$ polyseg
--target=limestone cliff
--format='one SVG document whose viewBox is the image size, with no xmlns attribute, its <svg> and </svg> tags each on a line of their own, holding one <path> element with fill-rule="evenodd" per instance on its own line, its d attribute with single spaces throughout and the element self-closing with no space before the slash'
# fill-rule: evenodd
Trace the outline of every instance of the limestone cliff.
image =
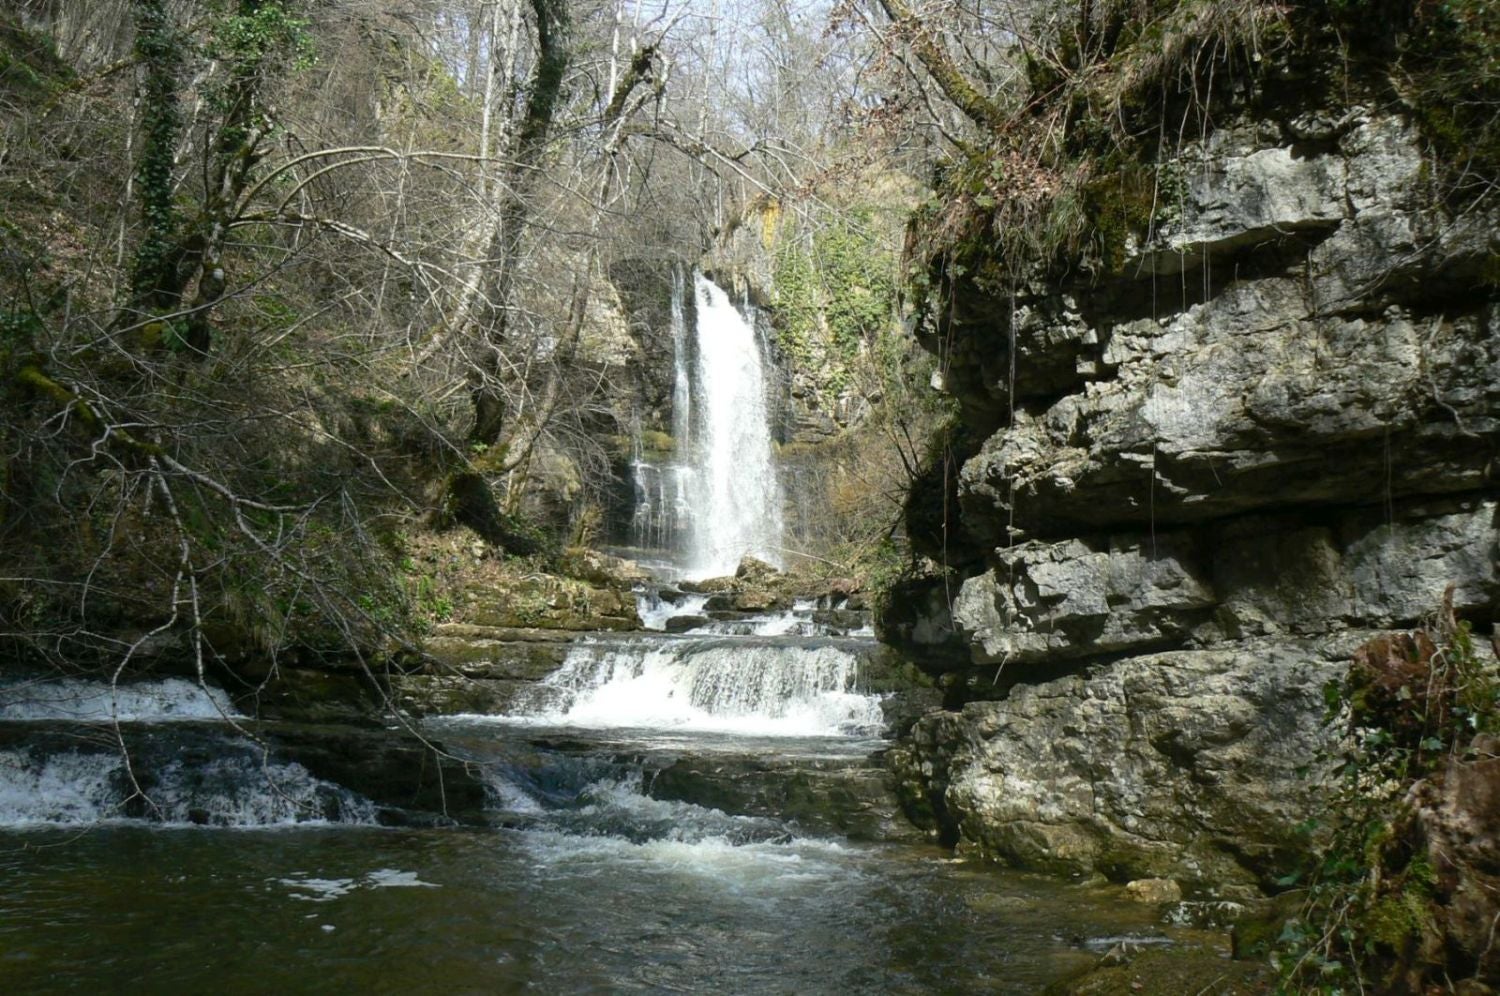
<svg viewBox="0 0 1500 996">
<path fill-rule="evenodd" d="M 1500 217 L 1492 201 L 1444 202 L 1426 141 L 1406 108 L 1311 90 L 1296 101 L 1230 101 L 1211 126 L 1151 163 L 1151 209 L 1119 239 L 1111 265 L 1067 270 L 1010 266 L 1007 279 L 932 266 L 945 294 L 925 329 L 974 440 L 953 479 L 958 518 L 928 545 L 946 544 L 967 575 L 916 587 L 887 615 L 885 635 L 942 676 L 950 709 L 921 720 L 901 760 L 914 809 L 961 847 L 1015 863 L 1128 877 L 1163 874 L 1206 885 L 1268 883 L 1313 804 L 1313 782 L 1301 776 L 1324 739 L 1322 685 L 1341 673 L 1350 650 L 1373 629 L 1412 624 L 1456 581 L 1455 608 L 1485 633 L 1499 616 L 1500 293 L 1495 282 Z"/>
</svg>

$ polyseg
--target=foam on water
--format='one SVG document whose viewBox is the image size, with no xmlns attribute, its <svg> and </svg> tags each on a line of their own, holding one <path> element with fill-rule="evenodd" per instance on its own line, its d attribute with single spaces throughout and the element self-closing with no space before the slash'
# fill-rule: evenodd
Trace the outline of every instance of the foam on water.
<svg viewBox="0 0 1500 996">
<path fill-rule="evenodd" d="M 668 620 L 677 616 L 701 614 L 709 596 L 701 594 L 682 594 L 675 602 L 662 597 L 656 589 L 643 586 L 635 590 L 637 611 L 646 630 L 663 631 Z"/>
<path fill-rule="evenodd" d="M 815 878 L 846 883 L 852 872 L 839 859 L 845 857 L 845 849 L 831 842 L 811 841 L 742 844 L 723 838 L 707 837 L 688 841 L 662 838 L 636 842 L 621 837 L 576 835 L 557 831 L 533 831 L 525 835 L 526 849 L 536 860 L 558 871 L 600 864 L 650 865 L 658 870 L 714 880 L 720 886 L 769 891 L 791 890 Z"/>
<path fill-rule="evenodd" d="M 72 720 L 81 722 L 207 720 L 241 716 L 224 691 L 179 678 L 164 679 L 111 685 L 105 682 L 64 679 L 20 682 L 0 687 L 0 720 Z"/>
<path fill-rule="evenodd" d="M 122 813 L 123 798 L 118 790 L 118 780 L 124 773 L 118 756 L 69 752 L 37 761 L 25 750 L 0 751 L 0 826 L 37 825 L 83 825 L 118 816 Z"/>
<path fill-rule="evenodd" d="M 591 874 L 590 869 L 624 863 L 668 873 L 700 877 L 736 888 L 780 889 L 813 878 L 848 877 L 852 872 L 847 866 L 848 848 L 833 841 L 797 836 L 777 821 L 761 817 L 738 816 L 686 802 L 650 798 L 642 789 L 642 775 L 639 771 L 597 781 L 582 788 L 569 806 L 548 810 L 544 819 L 528 824 L 521 841 L 528 852 L 547 868 Z"/>
<path fill-rule="evenodd" d="M 515 719 L 542 725 L 677 730 L 774 736 L 840 736 L 877 734 L 884 723 L 878 697 L 857 692 L 858 660 L 849 650 L 833 645 L 799 646 L 730 639 L 646 640 L 575 643 L 562 667 L 534 689 Z"/>
<path fill-rule="evenodd" d="M 317 778 L 299 764 L 266 764 L 246 753 L 230 753 L 194 765 L 177 759 L 149 775 L 139 771 L 146 797 L 142 801 L 118 752 L 69 751 L 39 757 L 25 750 L 0 750 L 0 827 L 49 825 L 76 826 L 132 819 L 169 826 L 268 827 L 314 823 L 375 824 L 376 808 L 362 797 Z"/>
</svg>

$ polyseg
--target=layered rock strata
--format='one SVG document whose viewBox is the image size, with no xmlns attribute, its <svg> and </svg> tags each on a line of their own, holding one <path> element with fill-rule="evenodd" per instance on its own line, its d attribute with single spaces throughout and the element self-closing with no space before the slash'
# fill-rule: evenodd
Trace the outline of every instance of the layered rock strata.
<svg viewBox="0 0 1500 996">
<path fill-rule="evenodd" d="M 1156 166 L 1161 206 L 1148 234 L 1127 239 L 1117 271 L 1024 286 L 1013 299 L 960 277 L 927 339 L 947 360 L 946 385 L 983 441 L 955 476 L 962 532 L 984 555 L 968 575 L 915 588 L 886 618 L 883 634 L 941 677 L 949 710 L 927 715 L 895 759 L 913 811 L 938 835 L 1001 861 L 1126 879 L 1161 874 L 1210 888 L 1269 882 L 1317 799 L 1316 778 L 1304 777 L 1327 739 L 1322 690 L 1368 631 L 1414 624 L 1455 583 L 1455 609 L 1486 632 L 1500 614 L 1500 302 L 1495 211 L 1453 214 L 1439 203 L 1417 133 L 1401 116 L 1359 107 L 1243 122 L 1217 131 Z"/>
</svg>

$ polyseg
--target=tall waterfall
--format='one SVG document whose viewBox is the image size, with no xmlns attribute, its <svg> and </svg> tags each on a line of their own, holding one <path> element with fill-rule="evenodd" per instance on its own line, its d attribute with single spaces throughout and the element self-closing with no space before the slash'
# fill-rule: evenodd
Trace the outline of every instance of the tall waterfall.
<svg viewBox="0 0 1500 996">
<path fill-rule="evenodd" d="M 780 567 L 783 528 L 783 498 L 772 449 L 764 352 L 749 303 L 737 308 L 722 289 L 700 274 L 693 274 L 693 321 L 687 320 L 687 280 L 680 273 L 675 280 L 670 317 L 674 362 L 672 429 L 677 451 L 671 463 L 651 462 L 639 444 L 632 465 L 635 493 L 632 538 L 638 549 L 667 551 L 678 570 L 689 576 L 706 577 L 730 574 L 747 553 Z"/>
<path fill-rule="evenodd" d="M 751 554 L 774 564 L 781 564 L 782 494 L 773 459 L 763 355 L 753 322 L 740 312 L 721 288 L 700 274 L 695 274 L 696 310 L 696 393 L 701 409 L 694 423 L 695 489 L 689 556 L 690 570 L 703 576 L 730 574 L 744 555 Z"/>
</svg>

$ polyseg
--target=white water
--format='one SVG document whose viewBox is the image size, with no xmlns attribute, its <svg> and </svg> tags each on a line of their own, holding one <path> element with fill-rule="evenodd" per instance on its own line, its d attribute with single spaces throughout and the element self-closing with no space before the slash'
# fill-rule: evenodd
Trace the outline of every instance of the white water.
<svg viewBox="0 0 1500 996">
<path fill-rule="evenodd" d="M 632 466 L 635 503 L 632 530 L 634 542 L 639 549 L 670 551 L 680 573 L 691 578 L 730 575 L 747 554 L 780 566 L 783 528 L 783 496 L 776 469 L 769 420 L 764 352 L 755 328 L 752 307 L 737 308 L 722 289 L 700 274 L 694 274 L 695 320 L 689 329 L 685 306 L 686 282 L 680 275 L 674 283 L 671 328 L 674 350 L 674 367 L 672 428 L 678 455 L 666 466 L 647 462 L 638 442 Z"/>
<path fill-rule="evenodd" d="M 516 718 L 530 723 L 593 728 L 684 730 L 764 736 L 841 736 L 878 734 L 884 723 L 878 697 L 858 692 L 858 659 L 846 649 L 831 645 L 804 646 L 730 639 L 649 639 L 589 642 L 574 645 L 562 667 L 537 687 Z"/>
<path fill-rule="evenodd" d="M 678 616 L 688 616 L 701 614 L 709 596 L 701 594 L 684 594 L 675 601 L 662 598 L 655 588 L 642 585 L 635 593 L 638 614 L 644 629 L 654 631 L 664 631 L 668 619 Z"/>
<path fill-rule="evenodd" d="M 177 678 L 112 685 L 105 682 L 70 679 L 22 682 L 0 687 L 0 720 L 70 720 L 90 722 L 129 721 L 211 720 L 241 716 L 224 691 Z"/>
<path fill-rule="evenodd" d="M 692 482 L 696 491 L 689 552 L 690 573 L 705 577 L 730 574 L 747 553 L 780 567 L 782 535 L 782 494 L 773 459 L 762 354 L 754 328 L 717 285 L 696 273 L 696 370 L 702 409 L 697 416 L 696 456 L 700 469 Z"/>
<path fill-rule="evenodd" d="M 685 283 L 681 269 L 674 271 L 674 291 L 671 303 L 671 328 L 674 350 L 673 418 L 673 434 L 679 445 L 683 445 L 692 437 L 693 421 L 689 339 L 685 318 Z"/>
<path fill-rule="evenodd" d="M 149 822 L 175 826 L 261 827 L 316 823 L 375 823 L 374 805 L 355 794 L 315 777 L 299 764 L 264 764 L 254 757 L 240 754 L 221 756 L 193 766 L 176 759 L 156 772 L 147 791 Z M 135 793 L 120 753 L 71 751 L 38 757 L 25 750 L 0 750 L 0 826 L 83 825 L 128 819 L 127 802 Z"/>
</svg>

